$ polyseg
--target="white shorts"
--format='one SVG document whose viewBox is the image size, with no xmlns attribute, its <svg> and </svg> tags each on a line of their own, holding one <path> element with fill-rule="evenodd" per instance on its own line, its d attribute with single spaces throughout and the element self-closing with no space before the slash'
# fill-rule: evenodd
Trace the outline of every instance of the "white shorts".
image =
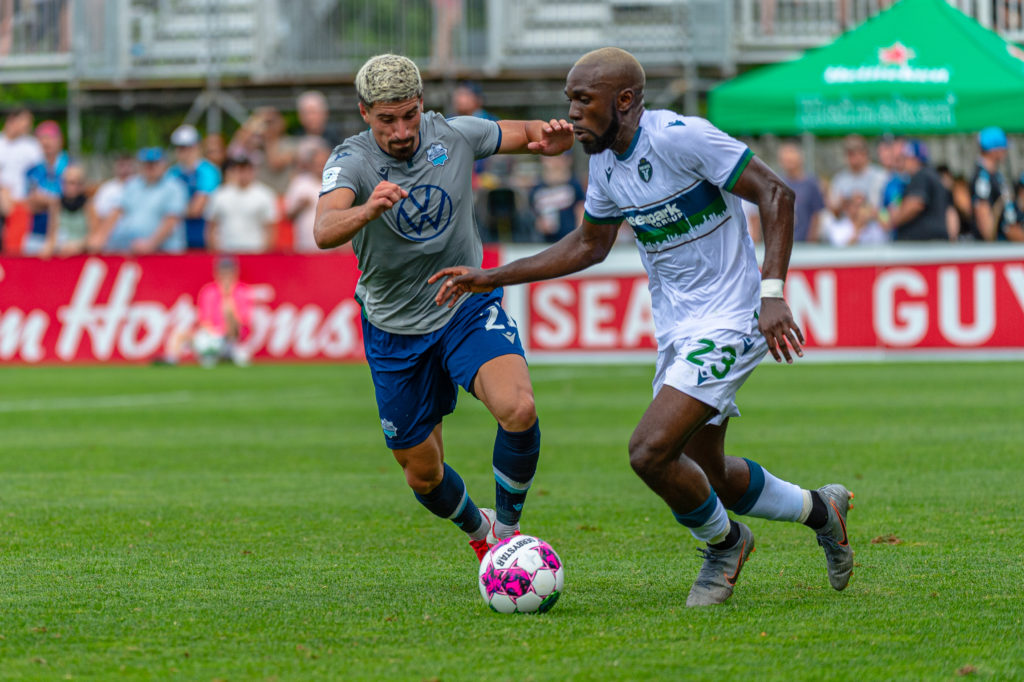
<svg viewBox="0 0 1024 682">
<path fill-rule="evenodd" d="M 734 400 L 739 389 L 768 352 L 767 342 L 754 321 L 747 333 L 731 330 L 710 330 L 688 337 L 678 339 L 659 351 L 653 387 L 655 397 L 665 384 L 714 408 L 719 412 L 706 423 L 719 425 L 727 418 L 741 415 Z"/>
</svg>

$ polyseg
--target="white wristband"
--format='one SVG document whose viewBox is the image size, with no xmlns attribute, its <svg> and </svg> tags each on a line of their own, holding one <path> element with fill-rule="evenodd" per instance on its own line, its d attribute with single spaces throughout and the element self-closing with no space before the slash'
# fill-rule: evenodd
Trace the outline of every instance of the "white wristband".
<svg viewBox="0 0 1024 682">
<path fill-rule="evenodd" d="M 780 279 L 765 279 L 761 281 L 761 298 L 783 298 L 783 294 L 784 280 Z"/>
</svg>

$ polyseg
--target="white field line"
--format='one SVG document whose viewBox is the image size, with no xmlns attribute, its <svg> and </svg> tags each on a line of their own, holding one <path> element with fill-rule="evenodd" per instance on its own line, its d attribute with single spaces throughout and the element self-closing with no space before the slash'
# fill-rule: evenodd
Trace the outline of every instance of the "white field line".
<svg viewBox="0 0 1024 682">
<path fill-rule="evenodd" d="M 27 412 L 102 409 L 112 409 L 150 405 L 159 405 L 175 403 L 184 403 L 194 399 L 193 393 L 189 391 L 144 394 L 132 394 L 60 398 L 31 399 L 0 401 L 0 412 Z"/>
<path fill-rule="evenodd" d="M 317 390 L 304 389 L 285 392 L 275 391 L 238 391 L 219 393 L 206 393 L 191 391 L 179 391 L 143 394 L 130 394 L 13 400 L 0 401 L 0 413 L 38 412 L 104 409 L 120 409 L 162 405 L 185 404 L 227 406 L 233 407 L 249 405 L 266 406 L 276 404 L 288 404 L 309 399 L 324 400 L 339 399 L 337 396 L 318 388 Z"/>
</svg>

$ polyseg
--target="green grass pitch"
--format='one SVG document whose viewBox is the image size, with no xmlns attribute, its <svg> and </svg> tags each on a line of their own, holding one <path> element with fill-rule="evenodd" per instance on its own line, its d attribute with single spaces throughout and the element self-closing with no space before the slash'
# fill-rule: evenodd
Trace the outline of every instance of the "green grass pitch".
<svg viewBox="0 0 1024 682">
<path fill-rule="evenodd" d="M 700 564 L 696 543 L 629 469 L 625 443 L 649 400 L 650 366 L 535 367 L 533 374 L 543 433 L 542 459 L 524 518 L 524 530 L 550 541 L 566 562 L 566 590 L 553 612 L 536 617 L 490 613 L 477 593 L 475 560 L 462 535 L 417 505 L 380 435 L 368 372 L 364 366 L 282 365 L 206 370 L 188 367 L 7 368 L 0 370 L 0 679 L 183 680 L 891 680 L 1024 679 L 1023 516 L 1024 363 L 916 364 L 763 366 L 738 396 L 744 416 L 730 423 L 729 453 L 751 457 L 779 476 L 810 488 L 838 480 L 857 493 L 848 524 L 857 559 L 852 583 L 843 594 L 830 589 L 814 534 L 800 525 L 749 520 L 758 544 L 728 604 L 701 610 L 685 609 L 685 596 Z M 463 393 L 458 411 L 445 422 L 446 454 L 481 505 L 493 503 L 490 453 L 494 424 L 480 404 Z"/>
</svg>

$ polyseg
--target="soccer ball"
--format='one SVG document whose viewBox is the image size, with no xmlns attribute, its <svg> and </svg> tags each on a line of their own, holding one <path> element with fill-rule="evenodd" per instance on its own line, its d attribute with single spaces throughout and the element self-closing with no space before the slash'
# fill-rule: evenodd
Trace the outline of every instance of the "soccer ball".
<svg viewBox="0 0 1024 682">
<path fill-rule="evenodd" d="M 564 582 L 563 563 L 549 543 L 535 537 L 526 535 L 517 535 L 502 540 L 491 549 L 480 564 L 479 573 L 479 586 L 482 597 L 492 610 L 502 613 L 522 613 L 545 612 L 551 609 L 559 598 Z"/>
</svg>

